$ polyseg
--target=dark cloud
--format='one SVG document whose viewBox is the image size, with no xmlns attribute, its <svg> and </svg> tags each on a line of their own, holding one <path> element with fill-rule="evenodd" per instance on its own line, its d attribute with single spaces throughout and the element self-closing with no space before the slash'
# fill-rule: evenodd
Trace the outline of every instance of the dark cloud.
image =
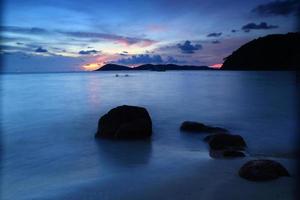
<svg viewBox="0 0 300 200">
<path fill-rule="evenodd" d="M 11 53 L 6 53 L 3 57 L 3 67 L 0 69 L 5 72 L 14 72 L 18 71 L 25 72 L 30 72 L 61 71 L 80 71 L 82 70 L 81 66 L 85 63 L 81 59 L 81 57 L 71 57 L 56 55 L 43 56 L 42 54 L 29 54 L 21 52 L 13 52 Z"/>
<path fill-rule="evenodd" d="M 165 59 L 164 59 L 159 55 L 154 55 L 142 54 L 140 55 L 134 55 L 128 58 L 119 59 L 119 60 L 112 62 L 114 63 L 126 65 L 130 65 L 147 64 L 184 64 L 188 61 L 178 60 L 172 56 L 169 56 Z M 126 56 L 129 56 L 125 54 L 123 54 Z"/>
<path fill-rule="evenodd" d="M 156 41 L 149 39 L 133 37 L 126 37 L 118 35 L 112 34 L 103 33 L 95 32 L 71 32 L 59 31 L 59 33 L 73 37 L 82 38 L 93 38 L 109 40 L 114 41 L 117 43 L 119 43 L 127 45 L 132 45 L 137 44 L 141 46 L 149 46 L 155 43 L 156 43 Z"/>
<path fill-rule="evenodd" d="M 47 34 L 50 32 L 44 29 L 35 27 L 29 28 L 25 27 L 11 26 L 0 26 L 1 33 L 2 32 L 11 32 L 15 33 L 32 34 L 38 34 L 36 35 L 43 34 Z"/>
<path fill-rule="evenodd" d="M 274 29 L 279 27 L 275 25 L 269 25 L 265 22 L 261 22 L 260 24 L 250 23 L 247 24 L 242 27 L 242 30 L 246 31 L 244 32 L 249 32 L 251 30 L 259 30 Z"/>
<path fill-rule="evenodd" d="M 216 40 L 212 41 L 213 44 L 217 44 L 222 43 L 218 40 Z"/>
<path fill-rule="evenodd" d="M 238 30 L 232 29 L 231 32 L 234 33 L 238 32 Z"/>
<path fill-rule="evenodd" d="M 185 41 L 185 43 L 183 44 L 177 44 L 177 46 L 181 51 L 183 53 L 190 54 L 195 53 L 195 51 L 202 49 L 202 45 L 198 44 L 192 45 L 190 41 Z"/>
<path fill-rule="evenodd" d="M 20 51 L 27 51 L 32 50 L 25 47 L 19 46 L 5 45 L 0 45 L 0 49 L 2 52 L 11 51 L 15 51 L 13 52 Z"/>
<path fill-rule="evenodd" d="M 251 12 L 255 13 L 261 16 L 272 16 L 277 15 L 286 16 L 292 14 L 297 14 L 295 13 L 299 12 L 300 6 L 300 1 L 298 0 L 286 0 L 280 1 L 276 0 L 268 3 L 259 5 L 253 9 L 252 10 Z"/>
<path fill-rule="evenodd" d="M 35 52 L 40 53 L 44 53 L 48 52 L 48 50 L 41 47 L 38 47 L 35 51 Z"/>
<path fill-rule="evenodd" d="M 128 54 L 128 52 L 127 51 L 123 51 L 124 54 Z"/>
<path fill-rule="evenodd" d="M 125 58 L 117 60 L 116 63 L 121 64 L 129 65 L 140 64 L 148 63 L 157 64 L 163 63 L 163 60 L 161 56 L 159 55 L 155 55 L 151 56 L 147 54 L 143 54 L 139 55 L 135 55 L 128 58 Z"/>
<path fill-rule="evenodd" d="M 94 40 L 94 42 L 98 42 L 99 39 L 105 40 L 109 40 L 114 42 L 126 45 L 135 45 L 135 44 L 139 45 L 143 47 L 150 46 L 155 43 L 157 42 L 151 39 L 134 37 L 129 37 L 113 34 L 104 33 L 96 32 L 77 32 L 58 30 L 52 31 L 41 28 L 34 27 L 32 28 L 25 27 L 11 26 L 0 26 L 0 31 L 3 32 L 19 33 L 24 34 L 31 34 L 38 35 L 47 34 L 51 35 L 54 34 L 61 34 L 72 37 L 77 38 L 81 38 Z"/>
<path fill-rule="evenodd" d="M 222 34 L 222 32 L 218 32 L 220 33 L 210 33 L 206 36 L 209 37 L 220 37 Z"/>
<path fill-rule="evenodd" d="M 187 62 L 188 61 L 178 60 L 171 56 L 169 56 L 165 62 L 167 64 L 186 64 Z"/>
<path fill-rule="evenodd" d="M 96 54 L 100 52 L 101 51 L 93 50 L 95 49 L 91 50 L 82 50 L 78 52 L 79 54 L 83 55 L 87 55 Z"/>
</svg>

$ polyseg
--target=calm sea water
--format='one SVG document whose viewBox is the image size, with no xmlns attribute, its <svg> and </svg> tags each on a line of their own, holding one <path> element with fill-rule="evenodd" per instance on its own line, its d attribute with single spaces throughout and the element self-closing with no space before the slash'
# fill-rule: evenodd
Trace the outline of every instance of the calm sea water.
<svg viewBox="0 0 300 200">
<path fill-rule="evenodd" d="M 2 99 L 1 120 L 2 132 L 1 193 L 3 199 L 38 199 L 51 196 L 55 193 L 72 192 L 72 189 L 91 181 L 116 177 L 136 171 L 149 171 L 153 168 L 163 166 L 173 166 L 176 160 L 186 158 L 192 160 L 194 155 L 205 160 L 209 159 L 207 147 L 201 140 L 203 136 L 199 135 L 188 135 L 180 133 L 179 126 L 183 120 L 195 120 L 208 124 L 227 128 L 233 133 L 242 135 L 248 144 L 248 156 L 262 155 L 278 157 L 293 157 L 295 151 L 297 102 L 295 97 L 296 91 L 295 76 L 293 72 L 229 72 L 211 71 L 187 72 L 129 72 L 129 77 L 122 77 L 127 72 L 118 72 L 121 77 L 115 77 L 116 72 L 86 73 L 17 74 L 11 74 L 1 75 L 1 91 Z M 94 137 L 99 117 L 112 108 L 123 104 L 143 106 L 147 108 L 153 120 L 154 135 L 150 141 L 132 142 L 95 141 Z"/>
</svg>

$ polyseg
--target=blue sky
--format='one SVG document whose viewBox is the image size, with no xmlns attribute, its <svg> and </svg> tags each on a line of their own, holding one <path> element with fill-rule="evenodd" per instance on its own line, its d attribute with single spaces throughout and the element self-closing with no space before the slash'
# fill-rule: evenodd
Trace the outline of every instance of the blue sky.
<svg viewBox="0 0 300 200">
<path fill-rule="evenodd" d="M 114 63 L 134 66 L 145 63 L 166 63 L 200 65 L 212 65 L 222 63 L 224 58 L 241 45 L 255 38 L 269 34 L 278 33 L 285 33 L 295 31 L 296 19 L 295 15 L 298 4 L 296 0 L 283 0 L 279 1 L 263 0 L 240 1 L 236 0 L 189 0 L 181 1 L 177 0 L 125 1 L 118 0 L 100 1 L 87 0 L 83 1 L 41 0 L 37 1 L 33 0 L 5 0 L 3 4 L 3 19 L 1 27 L 1 55 L 4 60 L 3 70 L 24 72 L 31 71 L 72 71 L 89 70 L 100 67 L 106 63 Z"/>
</svg>

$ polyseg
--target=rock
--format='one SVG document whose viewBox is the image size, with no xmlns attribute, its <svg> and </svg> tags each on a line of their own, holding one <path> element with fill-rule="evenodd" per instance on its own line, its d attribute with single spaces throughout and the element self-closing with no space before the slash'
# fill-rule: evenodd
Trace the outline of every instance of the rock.
<svg viewBox="0 0 300 200">
<path fill-rule="evenodd" d="M 181 131 L 194 132 L 205 132 L 207 130 L 207 126 L 204 125 L 204 124 L 196 122 L 190 121 L 184 121 L 181 125 L 180 129 Z"/>
<path fill-rule="evenodd" d="M 113 139 L 140 139 L 149 138 L 152 134 L 152 122 L 149 114 L 146 109 L 142 107 L 124 105 L 114 108 L 100 118 L 98 124 L 98 130 L 95 136 L 97 137 Z"/>
<path fill-rule="evenodd" d="M 184 121 L 181 125 L 180 129 L 181 131 L 192 132 L 198 132 L 215 133 L 228 133 L 228 130 L 224 129 L 224 128 L 208 126 L 198 122 L 190 121 Z"/>
<path fill-rule="evenodd" d="M 239 176 L 248 180 L 253 181 L 264 181 L 276 179 L 282 176 L 290 176 L 289 172 L 279 163 L 275 161 L 271 160 L 264 159 L 260 160 L 255 160 L 249 161 L 242 166 L 239 171 Z"/>
<path fill-rule="evenodd" d="M 245 154 L 243 152 L 234 150 L 211 150 L 210 148 L 209 155 L 213 158 L 232 158 L 245 157 Z"/>
<path fill-rule="evenodd" d="M 222 134 L 216 134 L 209 138 L 209 145 L 212 150 L 244 150 L 246 146 L 246 144 L 244 140 L 240 135 Z"/>
</svg>

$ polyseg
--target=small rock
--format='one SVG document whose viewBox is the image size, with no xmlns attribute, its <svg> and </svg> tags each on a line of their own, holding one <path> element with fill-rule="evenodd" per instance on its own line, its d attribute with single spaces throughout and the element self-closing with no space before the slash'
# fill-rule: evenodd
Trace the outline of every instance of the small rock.
<svg viewBox="0 0 300 200">
<path fill-rule="evenodd" d="M 264 181 L 276 179 L 282 176 L 290 176 L 289 172 L 279 163 L 272 160 L 262 159 L 260 160 L 255 160 L 249 161 L 242 166 L 239 171 L 239 176 L 248 180 L 253 181 Z"/>
<path fill-rule="evenodd" d="M 215 133 L 228 133 L 229 131 L 223 128 L 217 127 L 208 126 L 202 123 L 191 121 L 184 121 L 181 125 L 180 129 L 181 131 L 192 132 L 198 132 Z"/>
</svg>

